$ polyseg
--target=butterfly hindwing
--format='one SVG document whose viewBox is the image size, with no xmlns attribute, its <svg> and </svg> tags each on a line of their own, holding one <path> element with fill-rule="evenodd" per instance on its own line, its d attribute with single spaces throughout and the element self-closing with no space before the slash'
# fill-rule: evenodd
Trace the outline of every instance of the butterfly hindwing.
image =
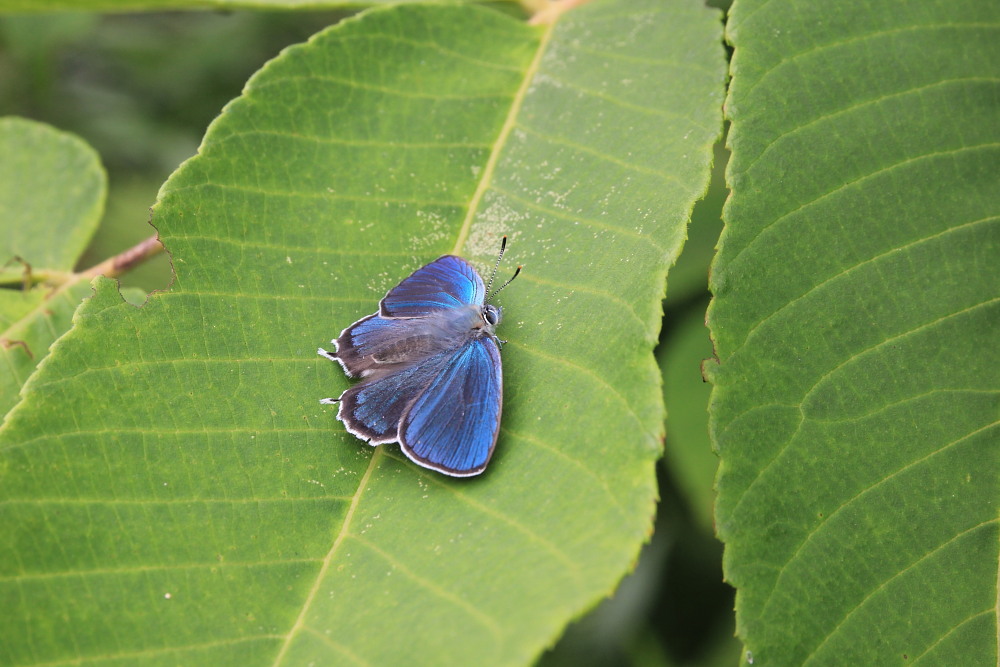
<svg viewBox="0 0 1000 667">
<path fill-rule="evenodd" d="M 445 255 L 417 270 L 393 289 L 381 300 L 379 314 L 385 318 L 408 318 L 425 316 L 435 310 L 459 307 L 471 304 L 482 304 L 486 295 L 483 280 L 472 266 L 464 259 L 451 255 Z"/>
<path fill-rule="evenodd" d="M 425 361 L 394 373 L 384 374 L 362 382 L 347 389 L 340 398 L 338 416 L 350 432 L 374 445 L 398 440 L 398 425 L 405 410 L 421 393 L 448 360 L 447 355 L 438 355 Z"/>
<path fill-rule="evenodd" d="M 491 335 L 484 335 L 471 338 L 436 370 L 428 384 L 402 415 L 399 427 L 399 442 L 405 454 L 418 464 L 452 476 L 469 476 L 479 474 L 486 467 L 495 446 L 499 429 L 502 399 L 502 378 L 499 345 Z"/>
<path fill-rule="evenodd" d="M 376 313 L 360 320 L 345 329 L 338 338 L 333 341 L 336 346 L 336 359 L 341 365 L 349 377 L 360 377 L 370 371 L 375 364 L 373 355 L 382 350 L 396 343 L 397 338 L 395 322 L 381 317 Z"/>
<path fill-rule="evenodd" d="M 360 320 L 344 330 L 334 342 L 337 348 L 336 358 L 350 377 L 360 377 L 390 370 L 397 366 L 412 365 L 421 361 L 437 350 L 427 336 L 426 325 L 415 319 L 403 319 L 383 318 L 376 313 Z"/>
</svg>

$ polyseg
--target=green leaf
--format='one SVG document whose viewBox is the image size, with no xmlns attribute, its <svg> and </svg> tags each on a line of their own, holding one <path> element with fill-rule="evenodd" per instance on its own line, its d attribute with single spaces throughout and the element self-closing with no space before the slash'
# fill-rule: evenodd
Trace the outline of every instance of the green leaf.
<svg viewBox="0 0 1000 667">
<path fill-rule="evenodd" d="M 656 350 L 657 360 L 663 375 L 663 392 L 667 413 L 665 452 L 665 463 L 677 488 L 685 498 L 701 529 L 708 535 L 714 535 L 714 481 L 719 461 L 710 443 L 708 428 L 708 405 L 711 387 L 702 376 L 701 363 L 714 354 L 706 326 L 704 313 L 708 298 L 707 285 L 710 264 L 722 225 L 721 210 L 728 191 L 725 185 L 724 169 L 729 154 L 717 143 L 711 185 L 704 199 L 698 202 L 693 211 L 683 252 L 671 269 L 665 316 L 667 330 Z"/>
<path fill-rule="evenodd" d="M 58 288 L 40 285 L 28 291 L 0 289 L 0 354 L 3 360 L 3 366 L 0 370 L 0 415 L 5 414 L 17 403 L 21 389 L 41 361 L 47 356 L 50 346 L 61 335 L 70 329 L 73 314 L 83 299 L 92 293 L 89 283 L 74 281 Z"/>
<path fill-rule="evenodd" d="M 704 302 L 697 307 L 687 310 L 670 335 L 658 348 L 657 357 L 663 373 L 663 395 L 668 414 L 665 459 L 678 488 L 683 492 L 693 513 L 706 533 L 711 536 L 713 529 L 714 480 L 719 459 L 712 450 L 708 433 L 708 404 L 711 387 L 703 378 L 701 372 L 702 361 L 713 356 L 712 346 L 704 320 Z"/>
<path fill-rule="evenodd" d="M 697 203 L 693 210 L 683 251 L 670 271 L 666 307 L 673 308 L 682 306 L 690 300 L 700 300 L 707 298 L 709 269 L 715 253 L 715 247 L 722 229 L 721 211 L 729 191 L 725 181 L 725 166 L 728 161 L 728 154 L 720 143 L 716 145 L 712 179 L 709 189 L 704 198 Z"/>
<path fill-rule="evenodd" d="M 997 664 L 997 609 L 1000 369 L 997 341 L 1000 301 L 996 271 L 1000 236 L 997 212 L 1000 90 L 994 67 L 1000 55 L 1000 13 L 995 2 L 806 3 L 737 1 L 727 31 L 735 49 L 729 100 L 732 193 L 719 255 L 713 267 L 710 323 L 719 359 L 712 402 L 712 430 L 722 458 L 717 509 L 718 532 L 726 544 L 725 575 L 737 588 L 737 632 L 757 665 Z"/>
<path fill-rule="evenodd" d="M 0 118 L 0 173 L 0 218 L 4 226 L 4 234 L 0 241 L 0 258 L 5 264 L 0 270 L 0 280 L 7 284 L 20 282 L 23 271 L 21 263 L 8 261 L 16 256 L 29 265 L 33 274 L 69 272 L 97 229 L 103 210 L 106 191 L 106 177 L 95 152 L 81 140 L 43 124 L 15 117 Z"/>
<path fill-rule="evenodd" d="M 17 401 L 21 387 L 47 353 L 53 341 L 70 328 L 72 314 L 84 296 L 90 294 L 90 286 L 73 279 L 70 272 L 97 227 L 102 213 L 106 191 L 106 176 L 94 151 L 80 139 L 42 124 L 19 118 L 0 118 L 0 208 L 0 218 L 4 232 L 0 237 L 0 281 L 8 284 L 0 291 L 0 415 L 6 414 Z M 33 284 L 36 279 L 58 279 L 59 284 Z"/>
<path fill-rule="evenodd" d="M 77 264 L 77 270 L 85 270 L 100 264 L 108 258 L 117 256 L 138 246 L 151 237 L 156 231 L 149 223 L 151 206 L 162 183 L 138 178 L 119 182 L 110 190 L 105 215 L 97 232 Z M 159 253 L 117 276 L 127 299 L 136 305 L 143 304 L 148 292 L 165 289 L 170 285 L 173 273 L 167 253 Z M 138 301 L 133 301 L 129 296 L 129 289 L 124 286 L 133 287 Z"/>
<path fill-rule="evenodd" d="M 667 268 L 679 252 L 688 211 L 707 185 L 712 143 L 719 133 L 724 64 L 717 13 L 694 3 L 649 2 L 595 2 L 558 16 L 552 25 L 530 27 L 492 10 L 461 6 L 401 6 L 363 14 L 286 51 L 260 71 L 208 131 L 199 153 L 165 184 L 153 218 L 177 270 L 174 286 L 137 309 L 122 303 L 111 281 L 101 280 L 1 431 L 0 663 L 28 664 L 66 661 L 171 664 L 524 664 L 550 643 L 568 621 L 608 593 L 633 562 L 651 527 L 662 422 L 659 376 L 653 357 Z M 455 480 L 411 465 L 392 444 L 373 449 L 350 435 L 319 400 L 349 386 L 338 366 L 316 356 L 316 348 L 374 309 L 382 294 L 422 263 L 455 251 L 487 270 L 505 232 L 510 236 L 509 255 L 525 272 L 502 294 L 505 379 L 504 424 L 491 468 L 479 479 Z"/>
</svg>

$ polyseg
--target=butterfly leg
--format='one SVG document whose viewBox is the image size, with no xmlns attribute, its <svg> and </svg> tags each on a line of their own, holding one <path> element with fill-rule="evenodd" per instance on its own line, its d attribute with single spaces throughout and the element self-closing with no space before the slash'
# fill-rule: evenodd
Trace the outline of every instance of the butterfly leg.
<svg viewBox="0 0 1000 667">
<path fill-rule="evenodd" d="M 338 403 L 342 400 L 339 398 L 324 398 L 319 400 L 320 404 L 329 405 L 333 405 Z"/>
</svg>

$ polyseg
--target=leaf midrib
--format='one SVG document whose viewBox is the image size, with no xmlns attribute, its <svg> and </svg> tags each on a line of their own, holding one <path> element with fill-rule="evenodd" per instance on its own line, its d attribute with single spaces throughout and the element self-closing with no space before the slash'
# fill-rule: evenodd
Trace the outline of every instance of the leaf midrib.
<svg viewBox="0 0 1000 667">
<path fill-rule="evenodd" d="M 344 519 L 341 529 L 324 559 L 311 588 L 307 595 L 297 619 L 285 637 L 273 663 L 274 667 L 281 664 L 294 639 L 305 625 L 305 619 L 315 597 L 339 547 L 347 536 L 352 519 L 360 503 L 361 498 L 371 476 L 384 452 L 384 448 L 376 447 L 374 453 L 354 495 Z"/>
<path fill-rule="evenodd" d="M 522 107 L 529 88 L 541 64 L 541 60 L 554 31 L 555 22 L 549 23 L 539 42 L 535 56 L 526 70 L 521 84 L 511 103 L 511 107 L 492 146 L 491 152 L 476 189 L 470 199 L 465 218 L 461 224 L 452 254 L 460 253 L 468 237 L 472 222 L 477 212 L 481 201 L 492 181 L 492 177 L 500 156 L 510 134 L 517 123 L 517 118 Z"/>
<path fill-rule="evenodd" d="M 547 26 L 540 40 L 534 57 L 526 70 L 521 84 L 511 103 L 511 107 L 492 146 L 491 152 L 476 188 L 469 202 L 466 215 L 459 228 L 452 254 L 459 255 L 466 242 L 481 201 L 490 186 L 499 158 L 514 127 L 531 83 L 540 66 L 542 58 L 551 39 L 557 21 L 552 21 Z M 339 548 L 349 534 L 352 521 L 369 481 L 379 462 L 385 455 L 385 447 L 376 447 L 346 513 L 339 532 L 324 559 L 295 622 L 286 635 L 272 665 L 276 667 L 282 664 L 294 640 L 305 626 L 307 615 Z"/>
</svg>

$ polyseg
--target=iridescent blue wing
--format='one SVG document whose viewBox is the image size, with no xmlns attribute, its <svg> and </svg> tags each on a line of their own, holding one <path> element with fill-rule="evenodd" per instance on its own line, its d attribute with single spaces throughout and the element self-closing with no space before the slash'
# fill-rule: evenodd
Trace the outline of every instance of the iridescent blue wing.
<svg viewBox="0 0 1000 667">
<path fill-rule="evenodd" d="M 427 386 L 444 365 L 448 363 L 449 355 L 442 354 L 393 373 L 382 374 L 353 386 L 346 390 L 339 399 L 338 419 L 343 422 L 349 432 L 373 445 L 397 441 L 400 420 L 405 410 Z"/>
<path fill-rule="evenodd" d="M 485 286 L 482 279 L 473 267 L 464 259 L 450 255 L 445 255 L 417 270 L 393 289 L 381 300 L 379 314 L 386 318 L 411 318 L 425 316 L 436 310 L 454 308 L 472 304 L 482 304 L 485 298 Z"/>
<path fill-rule="evenodd" d="M 399 425 L 399 441 L 404 454 L 420 465 L 449 475 L 461 477 L 476 475 L 484 470 L 494 450 L 499 430 L 502 399 L 502 375 L 499 346 L 493 337 L 485 335 L 473 337 L 451 355 L 440 369 L 436 369 L 426 387 L 402 415 Z"/>
</svg>

